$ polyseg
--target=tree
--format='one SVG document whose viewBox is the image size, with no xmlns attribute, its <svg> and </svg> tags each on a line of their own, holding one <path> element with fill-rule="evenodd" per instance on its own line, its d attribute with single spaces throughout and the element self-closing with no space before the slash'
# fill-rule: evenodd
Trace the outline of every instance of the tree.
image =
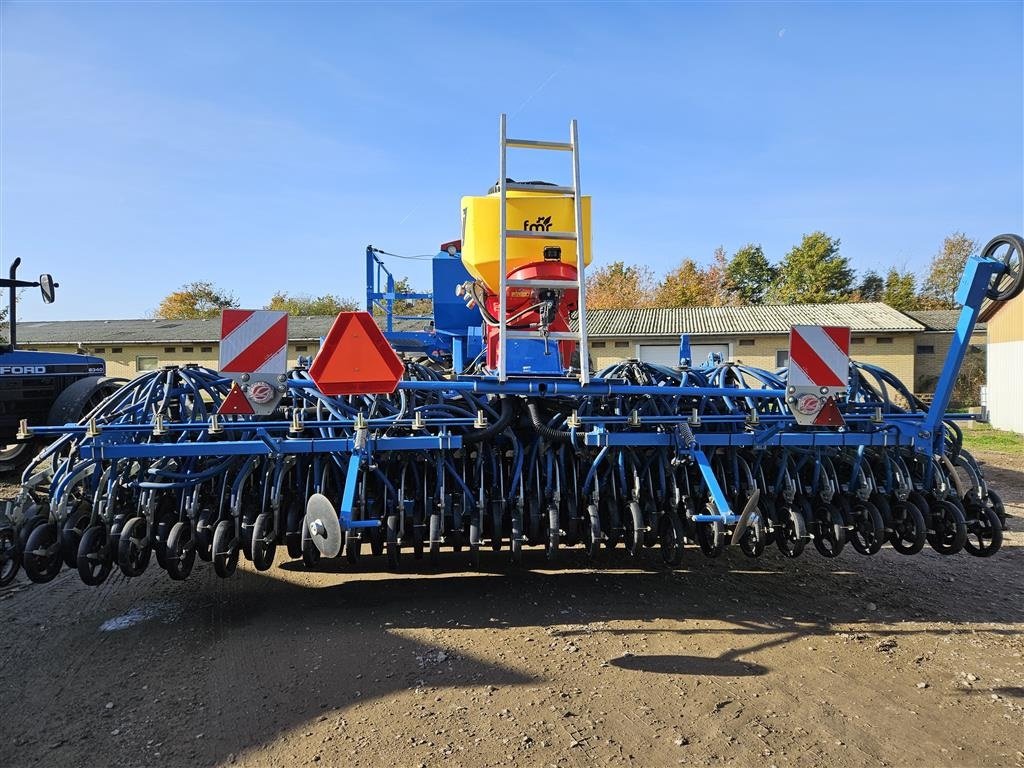
<svg viewBox="0 0 1024 768">
<path fill-rule="evenodd" d="M 238 301 L 233 295 L 218 288 L 211 282 L 195 281 L 184 285 L 164 298 L 160 303 L 154 313 L 155 317 L 166 319 L 196 319 L 217 317 L 223 309 L 238 307 Z"/>
<path fill-rule="evenodd" d="M 857 289 L 857 293 L 861 301 L 872 302 L 881 301 L 885 288 L 885 282 L 881 276 L 873 270 L 869 270 L 863 276 L 860 284 Z"/>
<path fill-rule="evenodd" d="M 610 309 L 648 307 L 653 306 L 655 282 L 652 271 L 645 265 L 627 265 L 621 261 L 617 261 L 589 271 L 586 280 L 586 300 L 588 309 Z"/>
<path fill-rule="evenodd" d="M 956 306 L 954 295 L 963 273 L 968 258 L 978 250 L 978 244 L 962 232 L 955 232 L 944 239 L 941 251 L 934 256 L 930 264 L 928 273 L 923 286 L 921 295 L 925 302 L 932 306 L 952 308 Z"/>
<path fill-rule="evenodd" d="M 655 296 L 655 304 L 659 307 L 678 307 L 699 305 L 708 303 L 708 293 L 707 276 L 692 259 L 687 258 L 677 267 L 669 272 L 658 285 Z"/>
<path fill-rule="evenodd" d="M 725 269 L 727 278 L 744 304 L 759 304 L 763 302 L 776 278 L 777 270 L 766 258 L 760 245 L 756 244 L 748 244 L 737 251 L 729 261 Z"/>
<path fill-rule="evenodd" d="M 712 265 L 703 268 L 693 260 L 688 258 L 683 260 L 679 266 L 669 272 L 659 283 L 655 291 L 655 307 L 675 307 L 701 305 L 716 306 L 736 305 L 741 302 L 741 296 L 735 291 L 727 273 L 728 259 L 723 247 L 719 246 L 715 251 Z"/>
<path fill-rule="evenodd" d="M 886 304 L 898 310 L 903 311 L 916 309 L 919 305 L 916 290 L 915 277 L 912 272 L 902 272 L 893 267 L 888 271 L 880 300 Z"/>
<path fill-rule="evenodd" d="M 360 309 L 359 303 L 350 299 L 345 299 L 333 294 L 326 294 L 318 297 L 314 297 L 304 294 L 291 295 L 283 291 L 278 291 L 272 296 L 265 309 L 287 311 L 290 315 L 321 316 L 332 316 L 345 311 L 352 311 Z"/>
<path fill-rule="evenodd" d="M 7 306 L 0 308 L 0 345 L 8 343 L 8 336 L 3 327 L 8 324 L 8 319 L 7 317 L 9 310 Z"/>
<path fill-rule="evenodd" d="M 803 236 L 802 242 L 788 252 L 779 268 L 778 280 L 771 294 L 773 300 L 783 303 L 823 303 L 849 300 L 853 287 L 854 274 L 847 258 L 839 253 L 840 240 L 831 238 L 823 232 L 817 231 Z"/>
</svg>

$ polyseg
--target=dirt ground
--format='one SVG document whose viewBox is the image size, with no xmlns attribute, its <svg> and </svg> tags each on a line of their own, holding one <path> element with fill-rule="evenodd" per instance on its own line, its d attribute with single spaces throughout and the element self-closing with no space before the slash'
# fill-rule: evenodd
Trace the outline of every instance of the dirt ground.
<svg viewBox="0 0 1024 768">
<path fill-rule="evenodd" d="M 155 565 L 137 580 L 114 575 L 101 588 L 87 588 L 69 571 L 47 586 L 31 585 L 22 577 L 0 593 L 0 766 L 394 766 L 669 766 L 673 765 L 802 766 L 1023 766 L 1024 750 L 1024 457 L 982 453 L 987 473 L 1015 516 L 1004 549 L 990 560 L 925 552 L 909 559 L 889 550 L 867 559 L 848 549 L 838 560 L 826 561 L 812 551 L 794 562 L 773 553 L 752 562 L 737 552 L 712 561 L 692 550 L 679 571 L 667 571 L 654 551 L 640 562 L 611 556 L 604 570 L 592 570 L 577 552 L 559 570 L 548 569 L 541 551 L 530 553 L 525 570 L 508 570 L 498 555 L 477 572 L 463 571 L 460 555 L 446 556 L 447 571 L 435 573 L 405 557 L 409 572 L 393 576 L 371 559 L 359 574 L 342 565 L 316 574 L 287 564 L 260 575 L 243 566 L 232 580 L 219 580 L 203 562 L 185 583 L 172 582 Z"/>
</svg>

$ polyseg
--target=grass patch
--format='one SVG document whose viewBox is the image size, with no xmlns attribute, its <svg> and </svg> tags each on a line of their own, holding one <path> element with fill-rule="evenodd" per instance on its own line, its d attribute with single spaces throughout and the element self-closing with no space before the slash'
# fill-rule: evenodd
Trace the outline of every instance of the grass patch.
<svg viewBox="0 0 1024 768">
<path fill-rule="evenodd" d="M 1013 432 L 995 429 L 988 424 L 976 423 L 972 429 L 964 424 L 963 433 L 963 445 L 969 450 L 981 450 L 1013 454 L 1024 454 L 1024 436 Z"/>
</svg>

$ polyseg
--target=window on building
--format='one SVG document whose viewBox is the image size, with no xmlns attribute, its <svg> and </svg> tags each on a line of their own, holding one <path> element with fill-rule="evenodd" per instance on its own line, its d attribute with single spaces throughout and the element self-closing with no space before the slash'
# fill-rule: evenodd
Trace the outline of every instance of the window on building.
<svg viewBox="0 0 1024 768">
<path fill-rule="evenodd" d="M 627 341 L 616 341 L 615 343 L 615 347 L 618 348 L 625 348 L 629 346 L 629 342 Z"/>
<path fill-rule="evenodd" d="M 299 352 L 304 352 L 308 351 L 308 345 L 296 345 L 296 351 Z"/>
<path fill-rule="evenodd" d="M 917 354 L 934 354 L 935 350 L 934 345 L 917 345 L 916 350 Z"/>
<path fill-rule="evenodd" d="M 865 337 L 859 337 L 855 336 L 851 338 L 851 344 L 863 344 L 865 341 Z"/>
<path fill-rule="evenodd" d="M 94 354 L 100 354 L 105 353 L 105 348 L 103 347 L 97 347 L 93 349 Z"/>
<path fill-rule="evenodd" d="M 172 355 L 175 351 L 175 347 L 164 347 L 164 352 L 167 353 L 172 353 Z"/>
<path fill-rule="evenodd" d="M 789 356 L 789 350 L 778 350 L 776 353 L 776 367 L 780 368 L 785 366 L 788 364 Z"/>
<path fill-rule="evenodd" d="M 594 341 L 596 342 L 592 342 L 592 347 L 597 348 L 603 348 L 606 346 L 606 342 L 602 341 Z"/>
<path fill-rule="evenodd" d="M 891 337 L 876 337 L 876 344 L 893 344 L 893 338 Z"/>
<path fill-rule="evenodd" d="M 755 346 L 755 340 L 753 339 L 739 339 L 739 346 Z"/>
<path fill-rule="evenodd" d="M 111 353 L 117 354 L 118 353 L 122 353 L 124 348 L 120 347 L 112 347 L 111 349 Z"/>
<path fill-rule="evenodd" d="M 155 356 L 137 356 L 136 361 L 136 371 L 150 371 L 158 369 L 158 358 Z"/>
<path fill-rule="evenodd" d="M 212 347 L 208 346 L 204 346 L 200 348 L 200 349 L 202 353 L 211 353 L 212 351 Z"/>
<path fill-rule="evenodd" d="M 187 347 L 182 347 L 182 352 L 185 353 L 192 353 L 193 351 L 193 347 L 189 346 Z"/>
</svg>

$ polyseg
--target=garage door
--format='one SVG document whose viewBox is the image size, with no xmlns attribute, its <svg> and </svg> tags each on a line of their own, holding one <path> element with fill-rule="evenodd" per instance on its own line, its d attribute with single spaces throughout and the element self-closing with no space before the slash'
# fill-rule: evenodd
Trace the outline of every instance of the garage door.
<svg viewBox="0 0 1024 768">
<path fill-rule="evenodd" d="M 679 357 L 679 346 L 675 345 L 640 345 L 639 357 L 642 361 L 655 363 L 672 367 L 678 367 Z M 707 359 L 710 353 L 715 352 L 722 355 L 723 359 L 729 359 L 729 349 L 728 344 L 691 344 L 691 350 L 694 365 L 702 365 Z"/>
</svg>

